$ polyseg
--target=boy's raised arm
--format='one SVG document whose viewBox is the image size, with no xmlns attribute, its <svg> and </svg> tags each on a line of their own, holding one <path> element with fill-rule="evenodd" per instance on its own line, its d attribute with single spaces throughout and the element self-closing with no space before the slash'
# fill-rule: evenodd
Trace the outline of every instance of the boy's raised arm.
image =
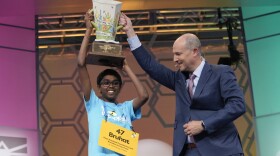
<svg viewBox="0 0 280 156">
<path fill-rule="evenodd" d="M 133 72 L 127 63 L 125 59 L 124 62 L 123 68 L 128 75 L 132 81 L 136 89 L 138 95 L 133 101 L 133 106 L 134 110 L 136 110 L 143 106 L 147 101 L 149 97 L 148 93 L 146 89 L 137 77 Z"/>
<path fill-rule="evenodd" d="M 91 23 L 91 21 L 93 18 L 93 16 L 91 12 L 89 11 L 85 14 L 85 18 L 86 30 L 85 35 L 82 42 L 78 56 L 78 64 L 79 76 L 84 94 L 85 98 L 88 101 L 90 99 L 90 95 L 92 87 L 90 81 L 89 75 L 86 66 L 86 59 L 88 47 L 88 45 L 92 31 L 93 27 Z"/>
</svg>

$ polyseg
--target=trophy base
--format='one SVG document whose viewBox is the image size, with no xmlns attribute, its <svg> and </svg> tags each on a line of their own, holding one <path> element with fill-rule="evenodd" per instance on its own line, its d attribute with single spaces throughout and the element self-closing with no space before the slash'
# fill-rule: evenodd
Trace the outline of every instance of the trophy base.
<svg viewBox="0 0 280 156">
<path fill-rule="evenodd" d="M 123 66 L 123 62 L 125 58 L 122 54 L 122 45 L 116 44 L 107 43 L 101 42 L 93 42 L 92 47 L 92 52 L 89 52 L 86 58 L 86 63 L 89 64 L 105 66 L 117 67 L 121 67 Z"/>
</svg>

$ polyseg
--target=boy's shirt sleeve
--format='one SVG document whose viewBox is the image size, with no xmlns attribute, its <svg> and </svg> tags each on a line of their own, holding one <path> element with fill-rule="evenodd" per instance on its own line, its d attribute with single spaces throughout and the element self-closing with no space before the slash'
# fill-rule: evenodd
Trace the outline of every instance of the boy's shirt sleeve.
<svg viewBox="0 0 280 156">
<path fill-rule="evenodd" d="M 134 112 L 133 105 L 133 100 L 129 100 L 131 101 L 127 101 L 126 104 L 125 104 L 128 109 L 126 109 L 130 111 L 129 112 L 131 120 L 132 121 L 136 120 L 141 118 L 141 108 L 139 108 L 135 111 Z"/>
</svg>

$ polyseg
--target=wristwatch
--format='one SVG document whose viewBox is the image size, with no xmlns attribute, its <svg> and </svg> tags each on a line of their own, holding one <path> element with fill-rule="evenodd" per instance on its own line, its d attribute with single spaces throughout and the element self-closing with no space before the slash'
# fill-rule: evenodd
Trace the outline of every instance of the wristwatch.
<svg viewBox="0 0 280 156">
<path fill-rule="evenodd" d="M 203 121 L 201 119 L 201 124 L 203 128 L 204 131 L 205 129 L 205 125 Z"/>
</svg>

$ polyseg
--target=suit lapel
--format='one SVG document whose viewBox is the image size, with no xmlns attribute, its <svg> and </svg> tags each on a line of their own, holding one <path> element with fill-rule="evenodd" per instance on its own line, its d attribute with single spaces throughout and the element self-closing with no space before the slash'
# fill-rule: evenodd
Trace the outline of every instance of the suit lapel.
<svg viewBox="0 0 280 156">
<path fill-rule="evenodd" d="M 195 92 L 193 98 L 198 97 L 201 93 L 204 87 L 212 73 L 212 71 L 209 64 L 205 62 L 205 64 L 201 73 L 199 81 L 195 90 Z"/>
<path fill-rule="evenodd" d="M 179 90 L 182 91 L 183 97 L 186 98 L 187 102 L 183 104 L 187 104 L 189 107 L 191 104 L 191 99 L 187 89 L 186 80 L 188 77 L 188 73 L 180 73 L 182 74 L 180 78 L 179 80 L 178 78 L 178 83 L 179 85 L 177 86 L 181 88 L 177 90 Z"/>
</svg>

